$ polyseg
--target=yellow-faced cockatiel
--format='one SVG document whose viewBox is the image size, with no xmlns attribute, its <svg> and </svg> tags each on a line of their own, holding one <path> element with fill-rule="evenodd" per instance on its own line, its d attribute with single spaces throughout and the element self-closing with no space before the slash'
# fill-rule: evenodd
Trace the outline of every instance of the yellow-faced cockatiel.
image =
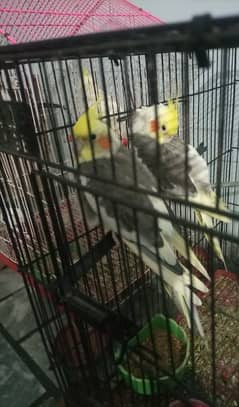
<svg viewBox="0 0 239 407">
<path fill-rule="evenodd" d="M 211 208 L 215 208 L 215 212 L 211 212 L 204 210 L 195 210 L 196 217 L 199 224 L 210 229 L 213 228 L 213 218 L 229 223 L 228 217 L 218 214 L 216 210 L 217 202 L 217 197 L 210 184 L 208 167 L 205 161 L 191 144 L 186 144 L 177 136 L 179 123 L 178 118 L 177 106 L 171 100 L 167 104 L 159 104 L 157 107 L 157 121 L 155 114 L 155 106 L 138 108 L 134 113 L 132 119 L 132 130 L 135 148 L 139 157 L 152 173 L 158 179 L 160 190 L 169 197 L 187 199 L 191 202 L 207 206 Z M 219 242 L 216 237 L 212 237 L 212 244 L 215 253 L 226 266 Z M 219 198 L 219 210 L 228 211 L 223 201 Z M 158 154 L 155 142 L 156 137 L 160 145 Z M 209 242 L 211 242 L 210 236 L 205 234 Z M 160 166 L 157 158 L 160 157 Z M 187 156 L 187 166 L 186 163 L 186 154 Z"/>
<path fill-rule="evenodd" d="M 200 334 L 204 335 L 196 306 L 201 305 L 201 300 L 191 287 L 190 271 L 182 264 L 178 260 L 175 252 L 178 251 L 183 257 L 187 259 L 187 246 L 185 241 L 173 226 L 170 220 L 159 217 L 158 212 L 167 216 L 168 210 L 164 201 L 156 196 L 150 195 L 148 191 L 157 192 L 157 183 L 153 175 L 142 162 L 136 156 L 133 164 L 132 157 L 132 152 L 122 145 L 118 136 L 112 130 L 107 128 L 106 124 L 99 120 L 97 104 L 95 104 L 88 109 L 88 121 L 86 113 L 82 115 L 73 128 L 73 136 L 81 142 L 81 148 L 79 152 L 79 182 L 88 189 L 84 193 L 86 199 L 92 210 L 97 216 L 99 207 L 101 221 L 106 232 L 110 230 L 119 235 L 123 241 L 133 253 L 142 257 L 143 262 L 157 274 L 162 276 L 166 289 L 170 293 L 185 316 L 190 327 L 191 313 Z M 189 247 L 190 260 L 192 265 L 209 279 L 207 272 L 191 249 Z M 192 276 L 192 282 L 193 288 L 202 292 L 209 292 L 206 286 L 197 276 Z M 148 192 L 141 192 L 134 189 L 136 172 L 139 187 Z M 135 212 L 139 204 L 142 211 Z M 98 197 L 96 205 L 95 195 Z M 154 215 L 149 211 L 154 211 Z"/>
<path fill-rule="evenodd" d="M 118 101 L 117 103 L 115 99 L 112 95 L 107 95 L 107 100 L 105 99 L 103 90 L 99 87 L 96 88 L 93 78 L 90 72 L 86 68 L 82 68 L 82 79 L 84 83 L 84 88 L 88 105 L 90 106 L 97 102 L 99 115 L 104 123 L 108 124 L 108 120 L 105 117 L 107 116 L 106 105 L 106 101 L 108 107 L 109 119 L 110 127 L 117 131 L 119 130 L 119 125 L 117 115 L 118 109 L 123 111 L 123 108 Z M 121 137 L 122 144 L 127 146 L 128 142 L 126 137 Z M 72 136 L 71 133 L 68 137 L 68 141 L 72 142 Z"/>
</svg>

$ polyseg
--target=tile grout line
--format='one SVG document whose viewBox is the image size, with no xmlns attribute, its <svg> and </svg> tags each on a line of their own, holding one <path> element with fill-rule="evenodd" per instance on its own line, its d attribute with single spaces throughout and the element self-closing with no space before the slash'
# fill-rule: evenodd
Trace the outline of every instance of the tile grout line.
<svg viewBox="0 0 239 407">
<path fill-rule="evenodd" d="M 44 402 L 48 400 L 52 397 L 48 392 L 46 392 L 44 393 L 37 398 L 36 400 L 31 403 L 28 407 L 40 407 L 43 401 Z"/>
<path fill-rule="evenodd" d="M 21 337 L 17 340 L 18 344 L 21 344 L 29 339 L 35 334 L 38 332 L 39 332 L 39 328 L 37 327 L 31 330 L 27 333 Z M 57 319 L 55 318 L 57 317 L 53 317 L 49 319 L 48 320 L 48 321 L 40 325 L 42 329 L 50 324 Z"/>
<path fill-rule="evenodd" d="M 25 286 L 23 286 L 19 288 L 11 293 L 10 293 L 4 297 L 0 298 L 0 304 L 5 301 L 12 297 L 16 294 L 25 289 Z"/>
<path fill-rule="evenodd" d="M 48 393 L 54 397 L 59 395 L 59 391 L 57 387 L 55 385 L 48 377 L 44 372 L 39 366 L 25 350 L 8 332 L 0 322 L 0 333 L 21 359 L 29 369 L 39 382 L 45 389 Z"/>
</svg>

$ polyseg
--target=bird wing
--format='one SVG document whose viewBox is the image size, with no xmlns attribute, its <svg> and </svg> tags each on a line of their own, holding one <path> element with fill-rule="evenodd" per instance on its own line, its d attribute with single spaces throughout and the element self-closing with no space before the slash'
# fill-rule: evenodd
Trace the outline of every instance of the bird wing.
<svg viewBox="0 0 239 407">
<path fill-rule="evenodd" d="M 136 243 L 138 238 L 140 246 L 145 248 L 148 252 L 155 254 L 155 244 L 159 250 L 161 259 L 170 265 L 175 267 L 177 271 L 181 273 L 181 269 L 176 267 L 177 259 L 175 253 L 162 233 L 162 229 L 167 229 L 169 234 L 173 234 L 173 228 L 170 221 L 162 219 L 157 219 L 157 217 L 147 213 L 137 211 L 133 208 L 138 208 L 139 202 L 142 210 L 155 210 L 155 204 L 147 193 L 140 192 L 136 192 L 132 189 L 121 188 L 117 183 L 132 188 L 134 184 L 134 179 L 132 159 L 130 151 L 122 147 L 118 153 L 114 155 L 114 167 L 116 182 L 113 184 L 106 182 L 114 179 L 111 162 L 110 158 L 96 159 L 95 164 L 88 162 L 81 164 L 81 180 L 82 184 L 87 186 L 93 193 L 85 193 L 86 197 L 90 205 L 97 214 L 99 208 L 99 218 L 102 218 L 109 229 L 121 235 L 123 239 Z M 140 186 L 149 189 L 149 184 L 152 189 L 156 187 L 154 178 L 145 166 L 141 164 L 136 166 Z M 162 199 L 157 199 L 157 208 L 160 212 L 167 213 L 167 208 Z M 102 191 L 110 195 L 110 200 L 102 196 Z M 96 169 L 98 179 L 91 178 Z M 98 206 L 97 204 L 93 195 L 98 196 Z M 125 204 L 118 203 L 123 199 Z"/>
<path fill-rule="evenodd" d="M 190 197 L 197 195 L 198 188 L 202 188 L 206 191 L 212 190 L 209 181 L 207 165 L 205 161 L 192 146 L 186 145 L 177 137 L 172 137 L 169 141 L 162 144 L 158 144 L 158 154 L 157 151 L 157 141 L 151 138 L 147 135 L 144 136 L 135 134 L 133 140 L 139 156 L 159 181 L 160 188 L 164 193 L 178 197 L 184 198 L 187 190 Z M 186 154 L 187 156 L 187 166 L 186 168 Z"/>
<path fill-rule="evenodd" d="M 170 220 L 155 216 L 145 212 L 144 210 L 154 210 L 160 213 L 169 215 L 166 205 L 163 200 L 141 192 L 119 187 L 116 183 L 112 184 L 102 181 L 105 180 L 113 180 L 113 173 L 110 159 L 102 158 L 95 161 L 96 168 L 94 169 L 92 162 L 88 162 L 81 165 L 81 173 L 84 177 L 83 183 L 94 192 L 93 194 L 87 193 L 86 195 L 89 203 L 97 214 L 98 209 L 94 194 L 98 195 L 98 208 L 100 208 L 100 218 L 104 219 L 108 229 L 120 234 L 126 240 L 144 248 L 146 255 L 153 258 L 157 261 L 157 255 L 159 255 L 161 261 L 170 268 L 175 273 L 182 274 L 182 270 L 178 263 L 174 249 L 178 250 L 186 259 L 187 253 L 186 243 L 182 237 L 175 230 Z M 122 146 L 114 157 L 114 166 L 115 176 L 119 184 L 132 188 L 134 184 L 134 169 L 131 152 Z M 138 183 L 142 188 L 156 190 L 156 182 L 150 171 L 136 157 L 137 163 L 136 167 Z M 209 277 L 206 271 L 189 247 L 191 264 L 199 270 L 204 276 Z M 111 196 L 109 200 L 102 196 L 102 190 Z M 97 175 L 101 180 L 91 178 L 95 170 Z M 143 211 L 135 211 L 139 204 Z M 118 202 L 124 199 L 125 205 Z"/>
<path fill-rule="evenodd" d="M 96 213 L 100 212 L 99 216 L 106 230 L 111 230 L 119 234 L 125 243 L 133 253 L 140 256 L 142 260 L 152 271 L 161 276 L 166 285 L 171 287 L 180 304 L 187 304 L 182 308 L 188 322 L 190 321 L 191 309 L 191 304 L 193 308 L 199 304 L 200 300 L 195 292 L 192 296 L 192 305 L 189 301 L 189 294 L 191 291 L 191 280 L 190 273 L 182 264 L 178 262 L 173 246 L 174 234 L 174 228 L 169 220 L 155 217 L 152 215 L 143 211 L 155 209 L 163 213 L 167 213 L 167 208 L 162 199 L 151 197 L 146 194 L 125 188 L 126 187 L 133 187 L 134 183 L 132 156 L 130 151 L 122 147 L 114 157 L 114 172 L 116 180 L 121 184 L 124 184 L 124 189 L 118 186 L 116 182 L 111 184 L 106 182 L 114 179 L 113 174 L 111 160 L 107 158 L 98 159 L 94 162 L 87 162 L 81 165 L 81 183 L 89 189 L 85 194 L 87 200 Z M 137 159 L 137 174 L 140 186 L 155 189 L 156 185 L 154 178 L 148 169 Z M 209 292 L 207 287 L 197 276 L 192 276 L 192 284 L 193 288 L 202 292 Z M 134 209 L 138 207 L 139 202 L 143 212 L 139 212 Z M 196 321 L 200 334 L 201 332 L 200 321 Z M 97 173 L 97 178 L 92 178 L 92 174 Z M 102 197 L 102 190 L 104 193 Z"/>
</svg>

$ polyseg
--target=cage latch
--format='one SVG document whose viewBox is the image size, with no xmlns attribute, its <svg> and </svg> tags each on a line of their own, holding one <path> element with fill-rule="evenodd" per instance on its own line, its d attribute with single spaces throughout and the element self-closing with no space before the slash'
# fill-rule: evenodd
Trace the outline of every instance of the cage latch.
<svg viewBox="0 0 239 407">
<path fill-rule="evenodd" d="M 195 53 L 197 59 L 198 65 L 201 68 L 208 68 L 210 65 L 207 53 L 205 47 L 204 49 L 202 45 L 203 43 L 203 37 L 205 33 L 205 32 L 209 32 L 212 30 L 212 26 L 211 17 L 209 14 L 206 14 L 201 16 L 197 16 L 192 19 L 192 26 L 191 31 L 192 29 L 193 50 Z"/>
</svg>

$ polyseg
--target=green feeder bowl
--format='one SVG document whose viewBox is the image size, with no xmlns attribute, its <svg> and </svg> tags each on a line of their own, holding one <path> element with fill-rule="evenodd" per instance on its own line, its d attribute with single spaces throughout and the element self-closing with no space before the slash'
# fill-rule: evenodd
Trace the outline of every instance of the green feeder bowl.
<svg viewBox="0 0 239 407">
<path fill-rule="evenodd" d="M 157 394 L 162 386 L 173 387 L 175 384 L 173 377 L 167 376 L 160 376 L 157 378 L 149 378 L 144 375 L 144 378 L 140 378 L 135 376 L 126 369 L 121 362 L 118 366 L 118 371 L 123 380 L 138 394 L 145 395 Z M 150 324 L 153 331 L 158 330 L 167 331 L 167 320 L 165 316 L 161 314 L 156 314 L 149 324 L 145 325 L 138 333 L 138 335 L 132 338 L 127 345 L 128 354 L 130 354 L 130 349 L 133 349 L 139 343 L 144 342 L 147 338 L 151 336 L 150 331 Z M 180 365 L 175 370 L 175 375 L 177 379 L 181 379 L 186 370 L 186 367 L 190 352 L 190 346 L 188 338 L 184 330 L 172 319 L 168 319 L 171 336 L 177 338 L 181 342 L 186 345 L 185 354 L 184 358 Z M 115 360 L 119 359 L 122 347 L 118 346 L 115 351 Z M 122 361 L 126 361 L 126 357 L 124 356 Z"/>
</svg>

